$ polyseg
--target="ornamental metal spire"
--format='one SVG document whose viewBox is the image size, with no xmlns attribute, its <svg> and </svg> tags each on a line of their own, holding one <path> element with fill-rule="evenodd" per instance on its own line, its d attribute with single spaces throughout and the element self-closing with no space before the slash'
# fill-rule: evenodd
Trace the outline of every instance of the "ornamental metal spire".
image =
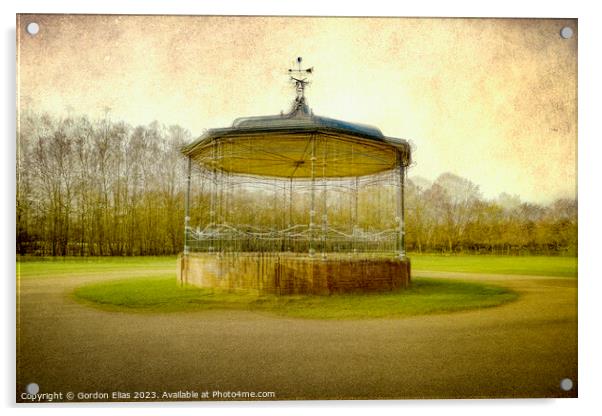
<svg viewBox="0 0 602 416">
<path fill-rule="evenodd" d="M 305 98 L 304 94 L 305 88 L 309 83 L 308 79 L 303 77 L 304 74 L 313 74 L 313 67 L 304 69 L 301 68 L 302 57 L 296 58 L 298 69 L 288 69 L 289 74 L 291 79 L 295 84 L 296 96 L 291 113 L 293 115 L 301 110 L 302 113 L 309 114 L 310 112 L 305 102 Z"/>
</svg>

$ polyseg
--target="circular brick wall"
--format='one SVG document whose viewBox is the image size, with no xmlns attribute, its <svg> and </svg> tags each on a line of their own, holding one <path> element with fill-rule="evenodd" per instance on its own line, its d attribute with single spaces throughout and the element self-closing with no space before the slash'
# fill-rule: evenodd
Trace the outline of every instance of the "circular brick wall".
<svg viewBox="0 0 602 416">
<path fill-rule="evenodd" d="M 409 287 L 410 282 L 410 259 L 369 257 L 364 257 L 360 254 L 344 255 L 332 255 L 325 259 L 304 255 L 288 253 L 269 254 L 263 253 L 230 253 L 226 254 L 208 253 L 194 253 L 187 256 L 181 255 L 178 259 L 178 278 L 181 283 L 232 290 L 242 289 L 263 293 L 288 294 L 309 294 L 326 295 L 340 293 L 388 291 Z"/>
</svg>

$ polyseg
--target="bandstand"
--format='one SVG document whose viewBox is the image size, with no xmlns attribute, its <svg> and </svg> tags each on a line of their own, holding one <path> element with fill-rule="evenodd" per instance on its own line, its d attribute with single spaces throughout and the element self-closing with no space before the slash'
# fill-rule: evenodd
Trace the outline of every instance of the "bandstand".
<svg viewBox="0 0 602 416">
<path fill-rule="evenodd" d="M 298 68 L 288 70 L 297 92 L 290 112 L 272 116 L 237 118 L 231 127 L 211 129 L 182 150 L 188 161 L 184 249 L 178 260 L 178 279 L 184 284 L 261 293 L 292 294 L 304 293 L 324 295 L 339 293 L 396 290 L 410 285 L 410 263 L 405 252 L 405 224 L 404 193 L 406 171 L 411 162 L 410 145 L 406 140 L 385 136 L 375 127 L 315 115 L 306 103 L 305 91 L 312 69 L 302 69 L 299 57 Z M 204 212 L 193 222 L 191 218 L 191 184 L 193 180 L 201 183 Z"/>
</svg>

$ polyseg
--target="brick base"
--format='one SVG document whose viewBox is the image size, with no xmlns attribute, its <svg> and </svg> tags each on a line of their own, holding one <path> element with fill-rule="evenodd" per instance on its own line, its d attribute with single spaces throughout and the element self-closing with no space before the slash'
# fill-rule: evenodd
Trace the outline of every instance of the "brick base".
<svg viewBox="0 0 602 416">
<path fill-rule="evenodd" d="M 242 289 L 259 293 L 290 294 L 309 294 L 326 295 L 339 293 L 388 291 L 408 287 L 410 283 L 410 259 L 388 258 L 376 258 L 362 257 L 360 253 L 349 256 L 343 255 L 333 255 L 326 259 L 290 253 L 231 253 L 223 255 L 211 253 L 194 253 L 187 256 L 180 255 L 178 259 L 178 278 L 181 283 L 232 290 Z"/>
</svg>

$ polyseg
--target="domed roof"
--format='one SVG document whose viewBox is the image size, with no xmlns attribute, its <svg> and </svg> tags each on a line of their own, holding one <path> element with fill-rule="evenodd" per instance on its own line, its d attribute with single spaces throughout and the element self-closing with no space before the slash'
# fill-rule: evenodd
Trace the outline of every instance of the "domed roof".
<svg viewBox="0 0 602 416">
<path fill-rule="evenodd" d="M 401 159 L 404 166 L 409 165 L 411 156 L 409 143 L 403 139 L 387 137 L 376 127 L 315 115 L 306 104 L 302 89 L 307 81 L 291 78 L 297 82 L 298 93 L 290 113 L 286 114 L 236 118 L 231 127 L 210 129 L 192 143 L 183 148 L 182 152 L 200 165 L 207 169 L 246 175 L 296 178 L 327 177 L 331 178 L 369 175 L 395 168 Z"/>
</svg>

